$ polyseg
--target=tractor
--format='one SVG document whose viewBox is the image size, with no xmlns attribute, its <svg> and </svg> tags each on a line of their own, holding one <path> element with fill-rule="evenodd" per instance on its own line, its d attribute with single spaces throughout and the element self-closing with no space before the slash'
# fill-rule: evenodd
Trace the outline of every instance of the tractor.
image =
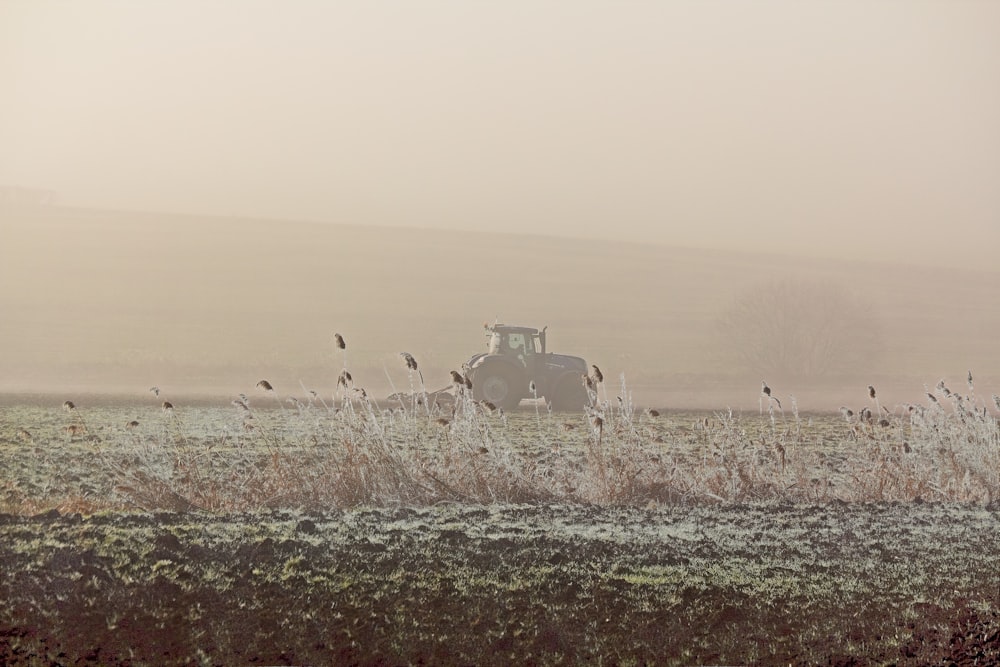
<svg viewBox="0 0 1000 667">
<path fill-rule="evenodd" d="M 563 411 L 581 411 L 588 402 L 588 394 L 582 378 L 587 374 L 587 364 L 583 358 L 548 352 L 546 348 L 546 327 L 540 330 L 528 327 L 494 324 L 485 326 L 488 343 L 487 352 L 474 355 L 464 366 L 471 381 L 474 399 L 488 402 L 508 410 L 514 408 L 525 398 L 544 398 L 553 409 Z"/>
</svg>

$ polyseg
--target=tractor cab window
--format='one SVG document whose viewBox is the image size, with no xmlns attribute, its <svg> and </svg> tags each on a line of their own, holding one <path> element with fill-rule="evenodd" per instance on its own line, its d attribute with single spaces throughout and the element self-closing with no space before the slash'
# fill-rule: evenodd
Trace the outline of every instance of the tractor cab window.
<svg viewBox="0 0 1000 667">
<path fill-rule="evenodd" d="M 508 335 L 508 343 L 511 350 L 517 354 L 524 354 L 526 349 L 525 338 L 523 334 L 519 333 L 512 333 Z"/>
<path fill-rule="evenodd" d="M 519 332 L 509 332 L 505 333 L 493 332 L 490 336 L 488 350 L 490 354 L 501 354 L 515 356 L 523 363 L 527 364 L 527 358 L 538 352 L 537 347 L 538 343 L 536 337 Z"/>
<path fill-rule="evenodd" d="M 521 363 L 526 364 L 526 357 L 533 352 L 531 341 L 526 339 L 524 333 L 509 333 L 507 342 L 509 349 L 508 353 L 518 358 Z"/>
</svg>

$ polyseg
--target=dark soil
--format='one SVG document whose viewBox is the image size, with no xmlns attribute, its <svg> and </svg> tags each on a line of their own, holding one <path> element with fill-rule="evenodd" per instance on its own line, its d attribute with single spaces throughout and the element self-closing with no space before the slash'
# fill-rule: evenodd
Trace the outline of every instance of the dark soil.
<svg viewBox="0 0 1000 667">
<path fill-rule="evenodd" d="M 1000 661 L 1000 623 L 995 606 L 997 515 L 990 511 L 928 506 L 751 507 L 649 510 L 575 507 L 448 507 L 429 509 L 363 510 L 322 514 L 281 513 L 223 517 L 195 514 L 141 514 L 0 516 L 0 664 L 83 665 L 150 664 L 644 664 L 994 664 Z"/>
</svg>

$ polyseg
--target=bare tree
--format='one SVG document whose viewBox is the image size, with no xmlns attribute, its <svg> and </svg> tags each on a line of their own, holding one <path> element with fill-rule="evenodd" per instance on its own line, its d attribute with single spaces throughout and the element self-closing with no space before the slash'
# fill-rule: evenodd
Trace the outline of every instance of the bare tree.
<svg viewBox="0 0 1000 667">
<path fill-rule="evenodd" d="M 874 310 L 861 298 L 854 298 L 832 284 L 783 280 L 750 288 L 737 296 L 721 318 L 720 329 L 724 343 L 731 352 L 735 362 L 746 370 L 768 375 L 805 376 L 833 373 L 844 374 L 867 368 L 880 352 L 882 345 L 880 332 L 874 316 Z"/>
</svg>

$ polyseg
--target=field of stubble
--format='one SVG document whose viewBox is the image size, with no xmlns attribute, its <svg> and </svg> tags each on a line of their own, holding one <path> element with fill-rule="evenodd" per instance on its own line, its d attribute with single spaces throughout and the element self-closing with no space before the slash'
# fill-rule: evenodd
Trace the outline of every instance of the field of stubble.
<svg viewBox="0 0 1000 667">
<path fill-rule="evenodd" d="M 950 664 L 989 664 L 1000 659 L 1000 578 L 994 558 L 1000 544 L 1000 514 L 994 505 L 996 420 L 968 403 L 889 415 L 884 424 L 841 414 L 804 416 L 772 409 L 750 414 L 654 414 L 607 402 L 585 415 L 559 415 L 529 405 L 507 416 L 466 403 L 437 413 L 419 405 L 380 406 L 346 397 L 336 405 L 282 402 L 264 395 L 243 406 L 163 406 L 147 402 L 63 407 L 60 399 L 0 406 L 0 661 L 9 664 Z"/>
</svg>

